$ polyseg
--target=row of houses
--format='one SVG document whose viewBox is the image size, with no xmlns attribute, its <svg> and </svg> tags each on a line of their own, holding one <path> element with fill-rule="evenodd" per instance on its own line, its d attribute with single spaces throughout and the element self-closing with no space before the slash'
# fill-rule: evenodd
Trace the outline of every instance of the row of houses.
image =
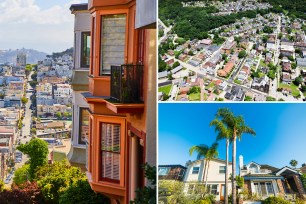
<svg viewBox="0 0 306 204">
<path fill-rule="evenodd" d="M 306 193 L 305 189 L 302 184 L 301 177 L 302 173 L 306 173 L 305 169 L 306 165 L 304 165 L 299 169 L 294 169 L 287 166 L 281 168 L 277 168 L 266 164 L 259 164 L 253 161 L 244 165 L 243 156 L 239 156 L 239 176 L 244 177 L 244 186 L 239 187 L 239 192 L 244 190 L 251 194 L 259 196 L 262 200 L 270 196 L 280 196 L 288 199 L 297 196 L 304 196 Z M 184 182 L 184 192 L 187 194 L 191 194 L 195 189 L 195 185 L 203 185 L 207 176 L 207 186 L 208 191 L 207 193 L 215 195 L 217 201 L 223 201 L 225 193 L 225 177 L 226 161 L 219 159 L 212 159 L 208 168 L 207 173 L 204 173 L 204 167 L 205 159 L 202 159 L 194 161 L 187 161 L 186 166 L 178 165 L 159 165 L 158 170 L 158 174 L 159 180 L 175 180 Z M 232 164 L 230 161 L 228 168 L 228 175 L 232 174 Z M 228 192 L 231 192 L 232 188 L 230 178 L 228 181 L 229 187 Z"/>
</svg>

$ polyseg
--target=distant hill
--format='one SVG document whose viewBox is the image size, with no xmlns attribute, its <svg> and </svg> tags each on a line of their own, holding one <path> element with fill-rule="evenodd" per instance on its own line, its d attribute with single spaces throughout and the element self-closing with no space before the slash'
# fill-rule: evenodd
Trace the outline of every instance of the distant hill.
<svg viewBox="0 0 306 204">
<path fill-rule="evenodd" d="M 58 57 L 62 56 L 66 54 L 72 56 L 73 56 L 73 47 L 69 48 L 62 52 L 53 52 L 52 55 L 47 55 L 47 57 L 57 58 Z"/>
<path fill-rule="evenodd" d="M 47 54 L 43 52 L 38 51 L 33 49 L 28 49 L 22 48 L 24 49 L 10 50 L 0 50 L 0 63 L 4 63 L 8 62 L 11 63 L 16 64 L 16 60 L 17 54 L 21 52 L 26 54 L 27 57 L 26 62 L 30 64 L 36 64 L 38 60 L 39 61 L 45 59 Z"/>
</svg>

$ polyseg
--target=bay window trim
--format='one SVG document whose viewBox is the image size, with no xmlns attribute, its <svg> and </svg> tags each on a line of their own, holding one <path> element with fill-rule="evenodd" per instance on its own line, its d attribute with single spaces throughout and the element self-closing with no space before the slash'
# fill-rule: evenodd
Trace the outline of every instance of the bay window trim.
<svg viewBox="0 0 306 204">
<path fill-rule="evenodd" d="M 105 115 L 102 116 L 97 118 L 96 123 L 97 127 L 99 128 L 97 137 L 96 137 L 98 144 L 96 147 L 98 147 L 97 151 L 98 155 L 98 182 L 103 183 L 108 183 L 114 185 L 120 185 L 118 186 L 124 187 L 126 182 L 125 181 L 126 177 L 125 177 L 127 169 L 126 168 L 126 157 L 127 159 L 126 150 L 126 121 L 124 117 L 104 116 Z M 102 178 L 102 138 L 101 136 L 102 132 L 102 123 L 105 123 L 116 124 L 120 125 L 120 150 L 119 167 L 120 165 L 119 174 L 119 182 L 117 182 L 111 179 Z"/>
<path fill-rule="evenodd" d="M 129 39 L 129 27 L 134 25 L 130 25 L 129 21 L 130 15 L 129 8 L 123 8 L 121 9 L 100 10 L 95 12 L 95 28 L 91 29 L 96 33 L 92 34 L 92 41 L 95 41 L 93 47 L 91 48 L 93 55 L 93 73 L 92 72 L 93 77 L 104 78 L 110 78 L 110 75 L 102 75 L 102 73 L 100 73 L 102 60 L 101 62 L 101 51 L 102 53 L 101 46 L 102 20 L 102 16 L 108 15 L 112 15 L 125 14 L 126 16 L 126 28 L 125 39 L 124 60 L 124 64 L 128 63 L 127 62 L 128 56 L 128 51 L 129 43 L 128 45 Z"/>
</svg>

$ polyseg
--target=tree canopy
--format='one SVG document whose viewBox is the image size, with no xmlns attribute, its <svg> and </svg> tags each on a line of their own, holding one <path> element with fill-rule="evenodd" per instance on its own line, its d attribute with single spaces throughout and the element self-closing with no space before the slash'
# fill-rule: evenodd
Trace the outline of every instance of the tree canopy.
<svg viewBox="0 0 306 204">
<path fill-rule="evenodd" d="M 38 138 L 33 138 L 35 139 L 31 139 L 29 143 L 25 144 L 22 144 L 17 147 L 17 149 L 30 157 L 29 162 L 29 174 L 31 179 L 35 178 L 34 177 L 34 173 L 36 172 L 37 168 L 47 164 L 48 148 L 48 143 Z"/>
</svg>

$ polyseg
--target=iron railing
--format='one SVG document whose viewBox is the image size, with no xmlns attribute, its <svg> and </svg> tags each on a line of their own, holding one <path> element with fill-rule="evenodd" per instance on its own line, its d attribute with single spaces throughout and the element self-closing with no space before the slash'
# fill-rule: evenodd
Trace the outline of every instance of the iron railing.
<svg viewBox="0 0 306 204">
<path fill-rule="evenodd" d="M 142 88 L 143 65 L 139 65 L 125 64 L 127 65 L 115 66 L 111 66 L 111 89 L 110 91 L 111 95 L 111 99 L 114 100 L 119 103 L 135 103 L 142 102 L 141 94 Z"/>
</svg>

